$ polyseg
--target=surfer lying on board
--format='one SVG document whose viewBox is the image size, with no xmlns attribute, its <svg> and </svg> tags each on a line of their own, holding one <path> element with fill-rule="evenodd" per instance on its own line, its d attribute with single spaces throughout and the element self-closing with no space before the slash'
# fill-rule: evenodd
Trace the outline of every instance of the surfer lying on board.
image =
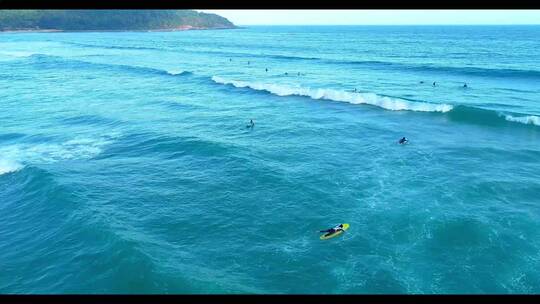
<svg viewBox="0 0 540 304">
<path fill-rule="evenodd" d="M 344 232 L 346 230 L 343 230 L 343 224 L 341 224 L 339 225 L 329 229 L 320 231 L 321 233 L 325 232 L 328 233 L 323 236 L 329 236 L 339 231 L 343 231 Z"/>
<path fill-rule="evenodd" d="M 399 144 L 404 144 L 409 141 L 404 137 L 399 140 Z"/>
</svg>

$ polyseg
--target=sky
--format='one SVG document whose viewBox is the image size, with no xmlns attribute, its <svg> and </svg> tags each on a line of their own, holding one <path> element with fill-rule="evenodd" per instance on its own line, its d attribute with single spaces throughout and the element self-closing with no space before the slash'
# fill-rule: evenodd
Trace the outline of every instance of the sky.
<svg viewBox="0 0 540 304">
<path fill-rule="evenodd" d="M 236 25 L 425 25 L 446 24 L 458 25 L 503 24 L 507 25 L 516 24 L 540 24 L 540 10 L 196 10 L 201 12 L 214 13 L 227 18 Z"/>
</svg>

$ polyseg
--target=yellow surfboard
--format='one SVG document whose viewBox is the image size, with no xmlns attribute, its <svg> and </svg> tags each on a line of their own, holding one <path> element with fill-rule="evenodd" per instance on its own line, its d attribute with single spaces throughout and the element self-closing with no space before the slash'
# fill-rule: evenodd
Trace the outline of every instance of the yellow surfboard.
<svg viewBox="0 0 540 304">
<path fill-rule="evenodd" d="M 341 234 L 348 229 L 350 225 L 346 223 L 344 224 L 343 225 L 343 231 L 339 231 L 335 233 L 328 236 L 326 236 L 326 233 L 321 236 L 320 239 L 323 240 L 329 239 L 339 235 Z"/>
</svg>

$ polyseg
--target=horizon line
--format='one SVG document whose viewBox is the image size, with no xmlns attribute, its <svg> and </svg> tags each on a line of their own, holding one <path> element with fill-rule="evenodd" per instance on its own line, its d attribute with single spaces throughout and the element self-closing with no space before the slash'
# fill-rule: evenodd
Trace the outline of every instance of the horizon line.
<svg viewBox="0 0 540 304">
<path fill-rule="evenodd" d="M 489 23 L 484 24 L 238 24 L 235 26 L 540 26 L 540 23 L 522 24 L 509 24 Z"/>
</svg>

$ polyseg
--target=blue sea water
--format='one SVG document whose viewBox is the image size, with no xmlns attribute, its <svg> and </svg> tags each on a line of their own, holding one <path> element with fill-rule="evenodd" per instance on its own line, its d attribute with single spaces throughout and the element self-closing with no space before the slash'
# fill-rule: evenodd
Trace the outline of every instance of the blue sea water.
<svg viewBox="0 0 540 304">
<path fill-rule="evenodd" d="M 540 293 L 540 39 L 540 26 L 375 26 L 252 27 L 230 30 L 165 32 L 0 33 L 0 293 L 302 293 L 428 293 Z M 343 222 L 352 225 L 344 235 L 321 242 L 318 231 Z M 411 141 L 406 145 L 396 144 L 403 135 Z M 245 128 L 251 118 L 256 123 L 253 129 Z"/>
</svg>

